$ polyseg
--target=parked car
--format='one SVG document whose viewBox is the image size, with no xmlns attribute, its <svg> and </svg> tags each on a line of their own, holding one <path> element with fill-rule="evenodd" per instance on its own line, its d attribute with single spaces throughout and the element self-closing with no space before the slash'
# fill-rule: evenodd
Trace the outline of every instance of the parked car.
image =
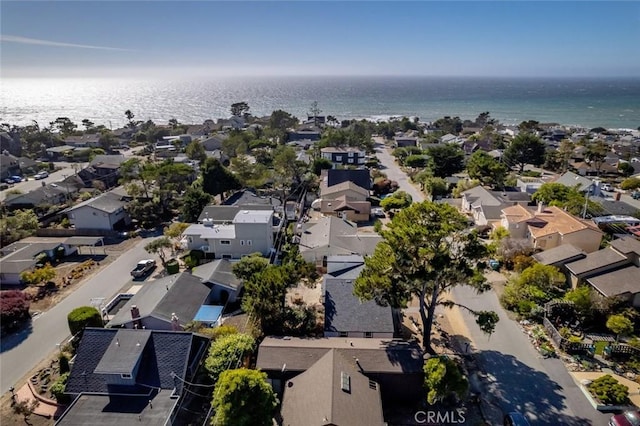
<svg viewBox="0 0 640 426">
<path fill-rule="evenodd" d="M 609 422 L 609 426 L 640 426 L 640 411 L 626 411 L 626 412 L 612 416 Z"/>
<path fill-rule="evenodd" d="M 604 191 L 611 191 L 613 190 L 611 185 L 607 183 L 603 184 L 602 184 L 600 188 Z"/>
<path fill-rule="evenodd" d="M 640 191 L 636 191 L 638 190 L 631 192 L 631 197 L 634 199 L 640 199 Z"/>
<path fill-rule="evenodd" d="M 37 180 L 44 179 L 48 177 L 49 177 L 49 173 L 46 171 L 41 171 L 35 175 L 34 176 L 35 179 Z"/>
<path fill-rule="evenodd" d="M 518 412 L 512 412 L 505 415 L 503 422 L 504 426 L 531 426 L 525 416 Z"/>
<path fill-rule="evenodd" d="M 23 178 L 21 176 L 13 175 L 15 176 L 11 176 L 5 179 L 4 178 L 4 182 L 8 184 L 12 184 L 22 182 Z"/>
<path fill-rule="evenodd" d="M 379 218 L 385 218 L 386 216 L 384 210 L 381 208 L 373 208 L 371 211 L 372 215 Z"/>
<path fill-rule="evenodd" d="M 144 276 L 156 267 L 156 261 L 151 259 L 146 259 L 138 262 L 135 268 L 131 271 L 131 275 L 135 278 L 140 278 Z"/>
</svg>

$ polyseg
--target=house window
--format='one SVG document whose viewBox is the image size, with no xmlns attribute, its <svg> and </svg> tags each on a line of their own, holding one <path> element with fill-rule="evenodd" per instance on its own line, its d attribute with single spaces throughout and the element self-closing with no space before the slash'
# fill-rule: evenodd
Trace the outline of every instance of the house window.
<svg viewBox="0 0 640 426">
<path fill-rule="evenodd" d="M 349 160 L 348 158 L 348 163 L 353 163 L 353 159 L 351 157 Z"/>
<path fill-rule="evenodd" d="M 240 240 L 241 247 L 242 246 L 246 245 L 245 244 L 245 240 Z"/>
<path fill-rule="evenodd" d="M 193 243 L 193 238 L 192 237 L 188 237 L 188 241 L 189 243 Z"/>
<path fill-rule="evenodd" d="M 354 152 L 349 152 L 348 155 L 349 157 L 353 157 L 354 156 Z"/>
<path fill-rule="evenodd" d="M 377 383 L 375 381 L 371 380 L 369 380 L 369 387 L 370 389 L 377 390 Z"/>
<path fill-rule="evenodd" d="M 126 379 L 131 379 L 132 377 L 132 375 L 130 374 L 123 373 L 125 374 L 121 374 L 121 378 Z"/>
<path fill-rule="evenodd" d="M 339 337 L 348 337 L 348 332 L 339 332 Z"/>
<path fill-rule="evenodd" d="M 252 240 L 247 240 L 247 245 L 251 246 L 252 244 Z"/>
<path fill-rule="evenodd" d="M 230 241 L 228 240 L 221 240 L 220 243 L 222 245 L 230 245 Z"/>
<path fill-rule="evenodd" d="M 365 338 L 373 338 L 373 333 L 371 332 L 365 332 Z"/>
<path fill-rule="evenodd" d="M 224 254 L 223 256 L 222 254 L 222 259 L 232 259 L 232 255 L 228 254 Z"/>
<path fill-rule="evenodd" d="M 342 156 L 336 156 L 335 159 L 335 161 L 340 162 L 342 161 Z"/>
</svg>

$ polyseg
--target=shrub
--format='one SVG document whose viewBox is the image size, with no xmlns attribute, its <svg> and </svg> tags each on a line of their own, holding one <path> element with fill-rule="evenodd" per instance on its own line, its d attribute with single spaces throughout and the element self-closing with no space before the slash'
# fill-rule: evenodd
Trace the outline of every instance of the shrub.
<svg viewBox="0 0 640 426">
<path fill-rule="evenodd" d="M 518 304 L 518 312 L 521 314 L 528 314 L 536 305 L 535 303 L 529 300 L 521 300 Z"/>
<path fill-rule="evenodd" d="M 593 381 L 588 387 L 591 393 L 598 398 L 598 400 L 604 404 L 611 405 L 626 405 L 629 401 L 629 396 L 628 387 L 621 384 L 614 378 L 611 375 L 607 374 Z"/>
<path fill-rule="evenodd" d="M 382 223 L 381 221 L 377 219 L 374 223 L 374 229 L 376 233 L 380 233 L 382 229 Z"/>
<path fill-rule="evenodd" d="M 209 350 L 209 354 L 205 361 L 205 367 L 213 381 L 216 383 L 222 372 L 228 369 L 238 368 L 240 363 L 244 358 L 245 354 L 252 352 L 255 348 L 255 340 L 252 336 L 245 334 L 235 333 L 221 337 L 213 342 Z"/>
<path fill-rule="evenodd" d="M 199 263 L 197 259 L 189 255 L 184 258 L 184 260 L 185 266 L 189 269 L 198 266 Z"/>
<path fill-rule="evenodd" d="M 640 188 L 640 179 L 636 178 L 626 178 L 621 184 L 621 189 L 626 190 L 632 190 Z"/>
<path fill-rule="evenodd" d="M 19 290 L 0 291 L 0 323 L 3 327 L 12 325 L 15 321 L 22 321 L 29 318 L 29 313 L 30 303 L 26 294 Z"/>
<path fill-rule="evenodd" d="M 425 363 L 423 368 L 425 376 L 424 381 L 424 386 L 427 393 L 427 403 L 432 404 L 447 397 L 454 393 L 458 398 L 462 398 L 469 386 L 468 382 L 461 369 L 455 361 L 446 357 L 432 357 Z"/>
<path fill-rule="evenodd" d="M 67 372 L 63 374 L 51 385 L 49 390 L 58 403 L 64 404 L 70 401 L 69 395 L 65 394 L 66 384 L 70 373 Z"/>
<path fill-rule="evenodd" d="M 87 327 L 103 327 L 103 320 L 100 313 L 96 308 L 88 306 L 84 306 L 75 309 L 69 313 L 67 318 L 70 331 L 72 335 L 75 335 L 83 330 Z"/>
</svg>

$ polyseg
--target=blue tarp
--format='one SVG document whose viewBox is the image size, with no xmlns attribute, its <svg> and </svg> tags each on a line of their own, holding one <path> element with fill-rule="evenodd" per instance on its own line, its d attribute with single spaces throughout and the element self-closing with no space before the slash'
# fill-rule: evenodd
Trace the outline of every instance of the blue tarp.
<svg viewBox="0 0 640 426">
<path fill-rule="evenodd" d="M 224 307 L 215 305 L 202 305 L 196 314 L 193 320 L 199 322 L 209 324 L 213 324 L 217 322 L 221 316 Z"/>
</svg>

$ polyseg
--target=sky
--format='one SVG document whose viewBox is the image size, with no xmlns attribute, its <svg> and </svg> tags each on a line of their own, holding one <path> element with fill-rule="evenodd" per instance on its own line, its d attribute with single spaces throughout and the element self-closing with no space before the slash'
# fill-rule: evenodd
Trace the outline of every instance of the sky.
<svg viewBox="0 0 640 426">
<path fill-rule="evenodd" d="M 179 1 L 4 1 L 0 2 L 0 70 L 2 78 L 21 77 L 166 77 L 218 75 L 392 75 L 453 76 L 640 77 L 640 2 L 632 1 L 471 1 L 392 1 L 322 1 L 257 1 Z"/>
</svg>

